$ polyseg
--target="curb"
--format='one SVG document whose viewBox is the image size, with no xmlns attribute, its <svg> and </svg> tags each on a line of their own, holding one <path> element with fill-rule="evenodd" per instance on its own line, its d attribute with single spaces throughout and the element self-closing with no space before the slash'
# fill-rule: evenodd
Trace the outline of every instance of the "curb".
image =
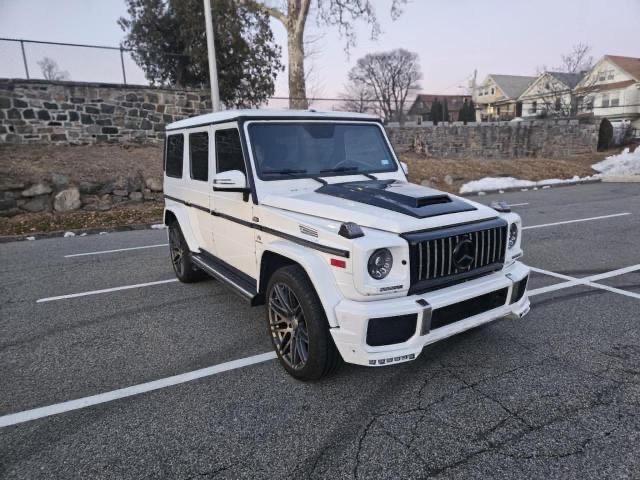
<svg viewBox="0 0 640 480">
<path fill-rule="evenodd" d="M 92 235 L 104 232 L 108 233 L 126 231 L 144 230 L 151 229 L 153 225 L 159 224 L 160 222 L 155 223 L 126 225 L 120 226 L 99 228 L 81 229 L 62 230 L 50 232 L 39 233 L 8 236 L 0 236 L 0 244 L 21 241 L 27 241 L 27 237 L 33 237 L 37 240 L 51 238 L 65 237 L 64 236 L 66 232 L 72 232 L 79 236 L 82 234 Z"/>
<path fill-rule="evenodd" d="M 640 175 L 629 175 L 627 176 L 606 176 L 602 178 L 602 181 L 606 183 L 640 183 Z"/>
<path fill-rule="evenodd" d="M 563 183 L 544 185 L 525 187 L 510 187 L 501 189 L 487 190 L 479 192 L 474 192 L 459 194 L 456 195 L 466 197 L 481 196 L 490 194 L 503 193 L 522 191 L 529 191 L 570 186 L 601 183 L 604 180 L 600 179 L 579 180 Z"/>
</svg>

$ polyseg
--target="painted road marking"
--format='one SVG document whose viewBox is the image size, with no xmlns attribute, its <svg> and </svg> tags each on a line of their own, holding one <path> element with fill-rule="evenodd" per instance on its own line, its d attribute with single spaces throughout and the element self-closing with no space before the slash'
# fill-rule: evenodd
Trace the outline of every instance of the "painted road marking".
<svg viewBox="0 0 640 480">
<path fill-rule="evenodd" d="M 640 299 L 640 294 L 597 283 L 594 281 L 616 276 L 635 271 L 640 270 L 640 264 L 638 264 L 604 273 L 582 278 L 578 278 L 533 267 L 529 267 L 532 271 L 568 281 L 532 290 L 528 292 L 528 296 L 533 296 L 576 286 L 587 286 L 634 298 Z"/>
<path fill-rule="evenodd" d="M 29 410 L 0 417 L 0 428 L 79 409 L 164 388 L 247 366 L 265 362 L 276 358 L 275 352 L 264 353 L 223 363 L 197 370 L 116 390 Z"/>
<path fill-rule="evenodd" d="M 537 225 L 527 226 L 523 227 L 522 230 L 540 228 L 553 226 L 567 224 L 582 222 L 592 221 L 623 216 L 630 215 L 632 214 L 630 212 L 620 213 L 608 215 L 587 218 L 571 220 L 557 222 Z"/>
<path fill-rule="evenodd" d="M 87 296 L 100 294 L 145 287 L 175 282 L 179 280 L 175 278 L 172 279 L 164 280 L 123 286 L 103 289 L 83 292 L 65 295 L 43 298 L 37 300 L 36 303 L 41 303 Z"/>
<path fill-rule="evenodd" d="M 522 203 L 506 204 L 510 207 L 525 206 L 530 204 L 527 201 L 526 203 Z"/>
<path fill-rule="evenodd" d="M 66 255 L 65 254 L 64 258 L 70 258 L 75 257 L 96 255 L 103 254 L 113 253 L 126 251 L 146 249 L 152 248 L 165 247 L 169 245 L 165 243 L 163 244 L 159 244 L 143 246 L 126 248 L 109 250 L 90 252 L 74 254 Z"/>
</svg>

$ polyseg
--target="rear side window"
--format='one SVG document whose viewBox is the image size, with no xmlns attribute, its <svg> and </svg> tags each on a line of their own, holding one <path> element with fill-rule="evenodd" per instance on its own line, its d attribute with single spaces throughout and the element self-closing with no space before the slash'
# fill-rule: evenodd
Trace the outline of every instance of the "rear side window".
<svg viewBox="0 0 640 480">
<path fill-rule="evenodd" d="M 208 181 L 208 132 L 196 132 L 198 133 L 189 134 L 189 143 L 190 165 L 191 178 L 195 180 Z"/>
<path fill-rule="evenodd" d="M 167 136 L 166 151 L 166 160 L 165 167 L 166 175 L 175 178 L 182 178 L 183 162 L 184 138 L 182 134 L 176 134 Z"/>
<path fill-rule="evenodd" d="M 246 174 L 244 160 L 239 133 L 236 128 L 231 129 L 219 130 L 215 132 L 216 164 L 216 172 L 219 173 L 232 170 L 238 170 Z"/>
</svg>

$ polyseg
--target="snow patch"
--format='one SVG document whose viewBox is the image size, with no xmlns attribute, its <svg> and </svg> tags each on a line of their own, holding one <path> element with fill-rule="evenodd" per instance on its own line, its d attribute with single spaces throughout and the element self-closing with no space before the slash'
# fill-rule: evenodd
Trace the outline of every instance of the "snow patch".
<svg viewBox="0 0 640 480">
<path fill-rule="evenodd" d="M 166 225 L 162 224 L 153 224 L 155 225 L 151 225 L 151 229 L 165 229 L 166 227 Z"/>
<path fill-rule="evenodd" d="M 36 240 L 36 237 L 32 236 L 30 236 L 25 238 L 27 239 L 25 240 L 32 241 Z"/>
<path fill-rule="evenodd" d="M 460 194 L 469 193 L 473 193 L 485 191 L 499 191 L 503 194 L 505 189 L 509 189 L 520 188 L 521 191 L 527 191 L 532 187 L 535 191 L 539 188 L 548 188 L 552 185 L 571 183 L 593 180 L 600 178 L 600 174 L 584 177 L 575 176 L 569 179 L 549 179 L 538 181 L 523 180 L 512 177 L 485 177 L 479 180 L 468 182 L 462 185 L 460 189 Z"/>
<path fill-rule="evenodd" d="M 74 232 L 68 231 L 69 232 L 65 232 L 63 236 L 66 238 L 70 237 L 74 237 L 77 235 Z"/>
<path fill-rule="evenodd" d="M 604 176 L 617 176 L 640 175 L 640 147 L 636 147 L 635 151 L 631 153 L 628 148 L 625 148 L 623 152 L 619 154 L 607 157 L 602 161 L 592 165 L 592 168 Z"/>
</svg>

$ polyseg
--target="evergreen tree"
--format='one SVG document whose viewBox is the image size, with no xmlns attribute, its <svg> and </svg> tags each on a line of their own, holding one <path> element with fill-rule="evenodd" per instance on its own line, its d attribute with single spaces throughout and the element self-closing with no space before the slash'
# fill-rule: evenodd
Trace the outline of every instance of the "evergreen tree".
<svg viewBox="0 0 640 480">
<path fill-rule="evenodd" d="M 448 103 L 447 99 L 445 97 L 443 104 L 443 109 L 442 118 L 444 122 L 449 122 L 450 120 L 449 116 Z"/>
<path fill-rule="evenodd" d="M 476 115 L 475 106 L 473 101 L 471 98 L 468 108 L 468 121 L 471 122 L 476 122 Z"/>
<path fill-rule="evenodd" d="M 461 121 L 466 125 L 469 120 L 469 103 L 468 105 L 466 97 L 463 101 L 463 104 L 459 112 L 458 119 L 458 121 Z"/>
<path fill-rule="evenodd" d="M 433 101 L 431 107 L 431 121 L 437 126 L 438 122 L 442 121 L 442 105 L 438 99 L 437 96 Z"/>
<path fill-rule="evenodd" d="M 120 18 L 118 23 L 127 34 L 123 46 L 133 49 L 132 56 L 152 84 L 159 84 L 195 87 L 209 84 L 208 58 L 205 31 L 205 24 L 202 0 L 126 0 L 128 18 Z M 274 41 L 268 14 L 255 8 L 239 4 L 233 0 L 215 0 L 212 4 L 212 14 L 215 19 L 214 32 L 221 101 L 227 106 L 245 107 L 258 105 L 265 102 L 274 92 L 276 75 L 283 70 L 280 60 L 281 49 Z"/>
</svg>

